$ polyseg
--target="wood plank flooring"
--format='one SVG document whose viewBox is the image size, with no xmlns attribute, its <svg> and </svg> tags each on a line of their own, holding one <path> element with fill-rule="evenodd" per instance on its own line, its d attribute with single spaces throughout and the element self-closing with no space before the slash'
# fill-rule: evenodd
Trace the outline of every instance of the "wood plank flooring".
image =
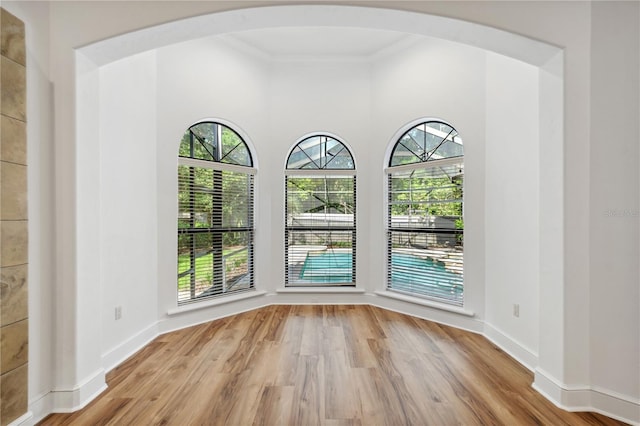
<svg viewBox="0 0 640 426">
<path fill-rule="evenodd" d="M 271 306 L 162 335 L 107 375 L 108 389 L 83 410 L 74 413 L 50 415 L 39 424 L 48 425 L 402 425 L 616 425 L 621 423 L 595 413 L 569 413 L 557 408 L 532 389 L 532 374 L 483 337 L 475 334 L 370 306 L 339 305 L 335 306 Z"/>
</svg>

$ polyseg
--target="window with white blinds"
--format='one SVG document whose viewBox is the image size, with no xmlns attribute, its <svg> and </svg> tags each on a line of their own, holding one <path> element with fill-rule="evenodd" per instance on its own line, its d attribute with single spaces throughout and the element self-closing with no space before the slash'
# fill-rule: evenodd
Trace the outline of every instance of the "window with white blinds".
<svg viewBox="0 0 640 426">
<path fill-rule="evenodd" d="M 451 305 L 462 306 L 464 298 L 463 261 L 463 239 L 464 233 L 463 210 L 463 187 L 464 169 L 462 141 L 455 129 L 446 123 L 435 121 L 428 121 L 415 126 L 401 136 L 394 146 L 387 171 L 388 186 L 387 237 L 387 289 L 427 298 Z"/>
<path fill-rule="evenodd" d="M 178 305 L 253 288 L 254 280 L 253 268 L 254 262 L 253 242 L 254 238 L 254 171 L 250 153 L 246 144 L 235 131 L 219 123 L 207 122 L 194 125 L 185 134 L 181 143 L 178 164 L 178 275 L 177 283 Z"/>
<path fill-rule="evenodd" d="M 354 286 L 356 277 L 356 185 L 355 166 L 352 155 L 343 143 L 332 137 L 325 135 L 315 135 L 304 139 L 295 146 L 288 157 L 285 181 L 285 282 L 287 286 Z"/>
</svg>

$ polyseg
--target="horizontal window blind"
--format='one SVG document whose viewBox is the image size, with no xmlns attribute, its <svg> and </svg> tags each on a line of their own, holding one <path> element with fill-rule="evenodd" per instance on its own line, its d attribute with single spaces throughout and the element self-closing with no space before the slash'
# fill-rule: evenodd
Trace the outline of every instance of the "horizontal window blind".
<svg viewBox="0 0 640 426">
<path fill-rule="evenodd" d="M 388 230 L 387 281 L 389 289 L 433 299 L 437 301 L 462 307 L 463 301 L 463 170 L 462 162 L 438 166 L 435 160 L 433 165 L 427 163 L 417 164 L 415 169 L 390 170 L 388 177 Z"/>
<path fill-rule="evenodd" d="M 404 231 L 389 231 L 388 236 L 389 243 L 387 277 L 389 289 L 426 297 L 442 302 L 462 307 L 463 299 L 463 250 L 448 250 L 442 246 L 449 247 L 456 244 L 459 234 L 438 232 L 412 232 Z"/>
<path fill-rule="evenodd" d="M 285 233 L 285 285 L 307 286 L 322 285 L 355 285 L 356 213 L 356 179 L 354 175 L 343 176 L 320 175 L 314 176 L 306 175 L 302 176 L 288 175 L 286 180 Z"/>
<path fill-rule="evenodd" d="M 254 191 L 254 174 L 218 169 L 213 161 L 210 168 L 181 164 L 178 167 L 178 303 L 180 304 L 252 288 L 254 283 L 253 272 L 253 251 L 254 229 L 253 207 Z"/>
</svg>

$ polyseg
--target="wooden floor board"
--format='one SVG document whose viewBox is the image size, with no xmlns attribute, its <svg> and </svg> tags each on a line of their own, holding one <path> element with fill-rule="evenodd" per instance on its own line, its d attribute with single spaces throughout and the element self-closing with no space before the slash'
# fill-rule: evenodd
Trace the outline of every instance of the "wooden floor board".
<svg viewBox="0 0 640 426">
<path fill-rule="evenodd" d="M 531 388 L 533 377 L 531 373 L 482 336 L 413 317 L 369 306 L 353 305 L 320 306 L 316 305 L 283 306 L 263 308 L 162 335 L 107 375 L 108 389 L 84 409 L 74 413 L 50 415 L 39 424 L 50 426 L 69 425 L 296 425 L 351 426 L 392 425 L 618 425 L 622 423 L 594 413 L 571 413 L 560 410 Z"/>
</svg>

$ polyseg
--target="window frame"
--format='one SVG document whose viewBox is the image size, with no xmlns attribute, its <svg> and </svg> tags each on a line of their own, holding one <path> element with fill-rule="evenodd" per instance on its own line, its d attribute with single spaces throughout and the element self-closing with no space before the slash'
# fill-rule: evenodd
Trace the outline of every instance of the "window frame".
<svg viewBox="0 0 640 426">
<path fill-rule="evenodd" d="M 284 284 L 286 288 L 343 288 L 356 286 L 357 207 L 357 181 L 356 164 L 351 147 L 337 136 L 326 132 L 309 133 L 298 139 L 288 152 L 285 163 L 284 194 L 284 261 L 285 271 Z M 323 178 L 333 178 L 350 177 L 352 181 L 352 205 L 353 209 L 352 218 L 353 226 L 301 226 L 289 225 L 289 197 L 288 189 L 289 179 L 296 177 Z M 305 231 L 310 233 L 337 232 L 351 233 L 351 252 L 350 281 L 329 282 L 331 281 L 306 282 L 302 280 L 292 281 L 291 277 L 293 265 L 290 261 L 290 249 L 289 240 L 292 234 Z M 301 144 L 315 137 L 326 137 L 339 143 L 349 156 L 352 164 L 351 168 L 325 168 L 330 161 L 325 163 L 319 162 L 324 168 L 289 168 L 291 156 Z M 305 262 L 311 251 L 305 253 Z"/>
<path fill-rule="evenodd" d="M 384 165 L 385 197 L 385 232 L 386 236 L 385 259 L 385 290 L 403 295 L 422 299 L 456 309 L 464 307 L 465 300 L 464 293 L 464 263 L 463 259 L 464 247 L 464 146 L 461 138 L 455 127 L 446 121 L 438 118 L 423 118 L 409 123 L 397 132 L 388 147 Z M 399 227 L 393 225 L 392 202 L 393 191 L 391 186 L 393 174 L 414 171 L 422 171 L 426 173 L 435 168 L 451 166 L 459 165 L 462 182 L 458 188 L 463 192 L 459 202 L 461 211 L 459 216 L 463 228 L 459 229 L 457 222 L 455 229 L 420 226 L 410 226 L 410 219 L 407 227 Z M 459 270 L 462 295 L 448 299 L 439 295 L 435 292 L 415 291 L 394 287 L 392 280 L 392 274 L 394 270 L 392 259 L 394 252 L 393 234 L 400 232 L 410 234 L 413 230 L 436 238 L 440 235 L 447 234 L 454 234 L 456 241 L 460 240 L 460 256 L 455 258 L 453 269 Z M 394 156 L 402 139 L 411 131 L 428 123 L 436 123 L 448 126 L 459 140 L 462 148 L 462 154 L 448 157 L 435 159 L 430 155 L 422 155 L 422 161 L 409 162 L 397 165 L 391 165 L 394 161 Z M 441 259 L 427 257 L 422 253 L 418 254 L 434 264 Z M 446 216 L 429 215 L 434 218 Z M 420 271 L 415 271 L 415 276 L 419 275 Z M 454 242 L 454 251 L 458 243 Z M 458 202 L 451 199 L 451 203 Z M 396 256 L 400 251 L 396 249 Z M 425 243 L 424 249 L 428 250 Z M 433 272 L 434 277 L 437 272 Z"/>
<path fill-rule="evenodd" d="M 204 120 L 191 125 L 183 134 L 180 144 L 181 149 L 185 137 L 189 132 L 189 153 L 193 156 L 194 150 L 193 128 L 203 124 L 212 124 L 221 127 L 219 135 L 226 129 L 240 142 L 227 153 L 228 154 L 242 144 L 246 152 L 245 159 L 249 165 L 241 165 L 236 162 L 225 162 L 226 155 L 222 155 L 222 139 L 217 140 L 218 149 L 211 159 L 194 158 L 178 154 L 177 163 L 178 186 L 177 249 L 176 257 L 178 264 L 176 283 L 176 302 L 179 307 L 222 297 L 234 295 L 255 289 L 255 178 L 258 170 L 254 165 L 254 155 L 250 146 L 235 126 L 230 125 L 221 120 Z M 224 172 L 231 173 L 231 179 L 235 179 L 234 175 L 246 175 L 246 185 L 245 211 L 246 226 L 223 226 L 225 215 L 222 205 L 225 192 L 214 192 L 215 188 L 195 189 L 195 173 L 197 169 L 212 171 L 212 180 L 219 171 L 220 185 L 224 185 Z M 230 289 L 226 287 L 226 270 L 224 250 L 224 238 L 227 233 L 246 234 L 246 247 L 241 251 L 246 251 L 246 272 L 241 274 L 238 281 L 247 277 L 242 288 Z M 194 282 L 201 267 L 197 265 L 195 254 L 196 247 L 195 238 L 197 234 L 208 234 L 212 239 L 213 245 L 208 253 L 212 256 L 210 287 L 196 295 Z M 196 227 L 193 217 L 204 213 L 195 209 L 194 194 L 209 192 L 212 197 L 210 210 L 205 212 L 212 222 L 216 216 L 218 224 L 210 223 L 208 227 Z M 189 264 L 187 270 L 181 272 L 180 263 L 180 235 L 193 235 L 189 252 Z M 189 297 L 181 298 L 180 279 L 185 276 L 190 276 Z M 182 184 L 189 185 L 189 203 L 180 202 L 181 187 Z M 181 227 L 180 221 L 185 206 L 192 227 Z M 180 171 L 181 167 L 187 167 L 194 171 L 187 179 L 181 178 Z M 219 253 L 219 261 L 214 258 L 215 252 Z M 225 256 L 234 256 L 235 252 Z M 215 203 L 220 206 L 217 211 Z M 214 237 L 219 241 L 213 242 Z M 240 258 L 245 256 L 241 253 Z"/>
</svg>

